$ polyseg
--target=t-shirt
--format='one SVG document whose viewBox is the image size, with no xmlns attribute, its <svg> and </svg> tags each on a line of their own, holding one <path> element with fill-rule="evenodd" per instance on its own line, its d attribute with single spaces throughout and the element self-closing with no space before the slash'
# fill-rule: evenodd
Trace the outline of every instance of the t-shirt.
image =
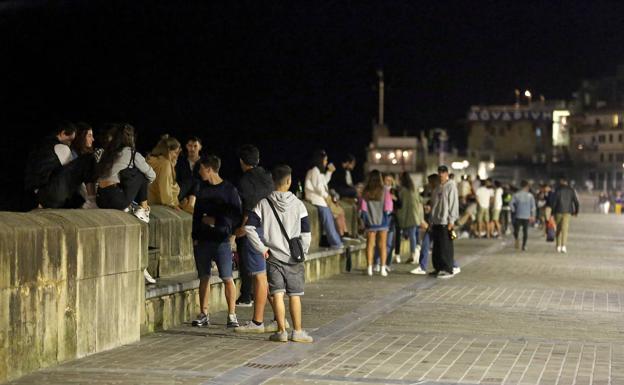
<svg viewBox="0 0 624 385">
<path fill-rule="evenodd" d="M 495 189 L 494 198 L 494 209 L 497 210 L 501 210 L 503 205 L 503 188 L 499 187 Z"/>
<path fill-rule="evenodd" d="M 489 209 L 490 205 L 490 200 L 492 196 L 492 190 L 490 189 L 485 186 L 482 186 L 477 189 L 476 193 L 477 201 L 480 207 L 484 209 Z"/>
</svg>

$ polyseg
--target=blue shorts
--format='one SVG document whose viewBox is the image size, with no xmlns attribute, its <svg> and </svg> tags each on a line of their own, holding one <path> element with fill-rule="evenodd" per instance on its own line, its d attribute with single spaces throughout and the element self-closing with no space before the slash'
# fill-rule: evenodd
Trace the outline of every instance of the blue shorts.
<svg viewBox="0 0 624 385">
<path fill-rule="evenodd" d="M 244 263 L 248 273 L 251 275 L 255 275 L 263 273 L 266 273 L 266 263 L 265 259 L 262 254 L 258 253 L 251 245 L 246 236 L 241 238 L 237 239 L 237 247 L 240 247 L 239 251 L 242 263 Z"/>
<path fill-rule="evenodd" d="M 232 250 L 229 241 L 220 243 L 200 240 L 193 248 L 194 256 L 199 279 L 210 277 L 211 273 L 212 261 L 215 261 L 219 273 L 219 277 L 223 280 L 233 280 L 232 269 L 233 260 L 232 257 Z"/>
</svg>

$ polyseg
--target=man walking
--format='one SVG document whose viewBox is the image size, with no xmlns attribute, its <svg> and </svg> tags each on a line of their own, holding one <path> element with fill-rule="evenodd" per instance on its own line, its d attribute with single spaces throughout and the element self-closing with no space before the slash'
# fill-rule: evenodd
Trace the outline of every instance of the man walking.
<svg viewBox="0 0 624 385">
<path fill-rule="evenodd" d="M 458 219 L 459 213 L 459 205 L 457 188 L 455 183 L 449 182 L 449 173 L 448 168 L 444 165 L 438 166 L 438 173 L 440 177 L 440 184 L 432 193 L 431 199 L 432 203 L 431 221 L 432 223 L 431 235 L 433 243 L 433 247 L 432 260 L 434 268 L 433 274 L 439 278 L 451 278 L 454 273 L 454 246 L 453 248 L 454 222 Z"/>
<path fill-rule="evenodd" d="M 570 217 L 578 215 L 579 209 L 579 203 L 577 195 L 574 189 L 569 186 L 568 182 L 565 178 L 561 178 L 553 200 L 553 213 L 554 213 L 557 226 L 556 237 L 557 252 L 562 253 L 567 253 L 567 241 Z"/>
<path fill-rule="evenodd" d="M 515 193 L 512 198 L 510 206 L 512 213 L 514 213 L 515 220 L 513 224 L 514 230 L 515 248 L 519 249 L 519 238 L 518 240 L 520 226 L 523 231 L 522 252 L 527 250 L 526 246 L 528 237 L 528 227 L 529 223 L 534 221 L 536 212 L 536 206 L 534 196 L 529 191 L 529 185 L 528 181 L 524 180 L 521 183 L 521 190 Z"/>
<path fill-rule="evenodd" d="M 291 242 L 299 242 L 304 254 L 307 254 L 311 240 L 310 226 L 307 211 L 303 203 L 293 194 L 289 190 L 291 183 L 291 167 L 284 165 L 276 167 L 272 172 L 276 190 L 265 199 L 262 199 L 250 214 L 245 228 L 249 242 L 256 251 L 262 254 L 267 261 L 267 269 L 269 284 L 269 291 L 272 297 L 278 330 L 270 337 L 270 341 L 283 342 L 291 341 L 312 343 L 314 339 L 302 329 L 301 302 L 300 298 L 304 293 L 305 267 L 303 261 L 296 261 L 291 250 Z M 289 306 L 293 329 L 289 337 L 286 331 L 284 292 L 290 297 Z"/>
</svg>

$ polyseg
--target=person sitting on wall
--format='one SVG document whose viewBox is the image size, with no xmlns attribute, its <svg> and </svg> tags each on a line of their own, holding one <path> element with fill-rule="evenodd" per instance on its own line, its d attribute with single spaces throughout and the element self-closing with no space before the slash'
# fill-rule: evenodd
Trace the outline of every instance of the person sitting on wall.
<svg viewBox="0 0 624 385">
<path fill-rule="evenodd" d="M 351 154 L 345 154 L 341 162 L 341 167 L 334 171 L 329 182 L 329 187 L 337 192 L 341 198 L 357 199 L 357 191 L 354 185 L 352 174 L 356 164 L 356 158 Z"/>
<path fill-rule="evenodd" d="M 180 188 L 176 180 L 175 166 L 181 149 L 181 146 L 178 140 L 165 134 L 161 138 L 150 154 L 147 160 L 148 164 L 155 170 L 156 177 L 153 183 L 149 186 L 148 193 L 148 203 L 151 205 L 162 205 L 177 209 L 182 209 L 178 198 L 180 190 Z"/>
<path fill-rule="evenodd" d="M 26 192 L 34 197 L 34 206 L 41 208 L 79 208 L 85 203 L 79 192 L 80 186 L 84 183 L 93 183 L 95 162 L 93 156 L 83 155 L 73 158 L 70 146 L 76 135 L 76 126 L 70 122 L 62 122 L 57 128 L 53 136 L 45 138 L 39 146 L 29 154 L 29 158 L 26 167 L 24 185 Z"/>
<path fill-rule="evenodd" d="M 202 143 L 200 138 L 193 136 L 186 141 L 186 154 L 180 154 L 176 163 L 175 168 L 176 180 L 179 186 L 180 190 L 178 197 L 181 207 L 192 214 L 196 198 L 196 191 L 200 181 L 199 172 L 199 165 L 200 153 L 202 149 Z"/>
</svg>

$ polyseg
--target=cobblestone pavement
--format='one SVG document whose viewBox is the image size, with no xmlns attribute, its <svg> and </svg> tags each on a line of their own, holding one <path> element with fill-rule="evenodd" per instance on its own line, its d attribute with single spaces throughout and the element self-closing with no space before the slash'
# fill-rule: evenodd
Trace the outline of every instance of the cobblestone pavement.
<svg viewBox="0 0 624 385">
<path fill-rule="evenodd" d="M 408 274 L 413 265 L 399 265 L 388 278 L 365 276 L 359 271 L 307 285 L 304 300 L 304 323 L 317 340 L 314 344 L 277 344 L 266 341 L 266 335 L 240 336 L 224 329 L 225 314 L 212 314 L 212 322 L 221 323 L 206 329 L 195 329 L 187 326 L 146 336 L 140 342 L 71 362 L 21 378 L 12 384 L 338 384 L 491 384 L 624 385 L 624 240 L 618 235 L 624 224 L 624 217 L 587 214 L 572 220 L 568 254 L 555 254 L 553 244 L 545 242 L 540 232 L 532 229 L 527 252 L 515 251 L 510 243 L 497 240 L 462 240 L 457 243 L 457 254 L 463 272 L 448 281 Z M 239 319 L 248 320 L 250 309 L 240 309 Z"/>
</svg>

